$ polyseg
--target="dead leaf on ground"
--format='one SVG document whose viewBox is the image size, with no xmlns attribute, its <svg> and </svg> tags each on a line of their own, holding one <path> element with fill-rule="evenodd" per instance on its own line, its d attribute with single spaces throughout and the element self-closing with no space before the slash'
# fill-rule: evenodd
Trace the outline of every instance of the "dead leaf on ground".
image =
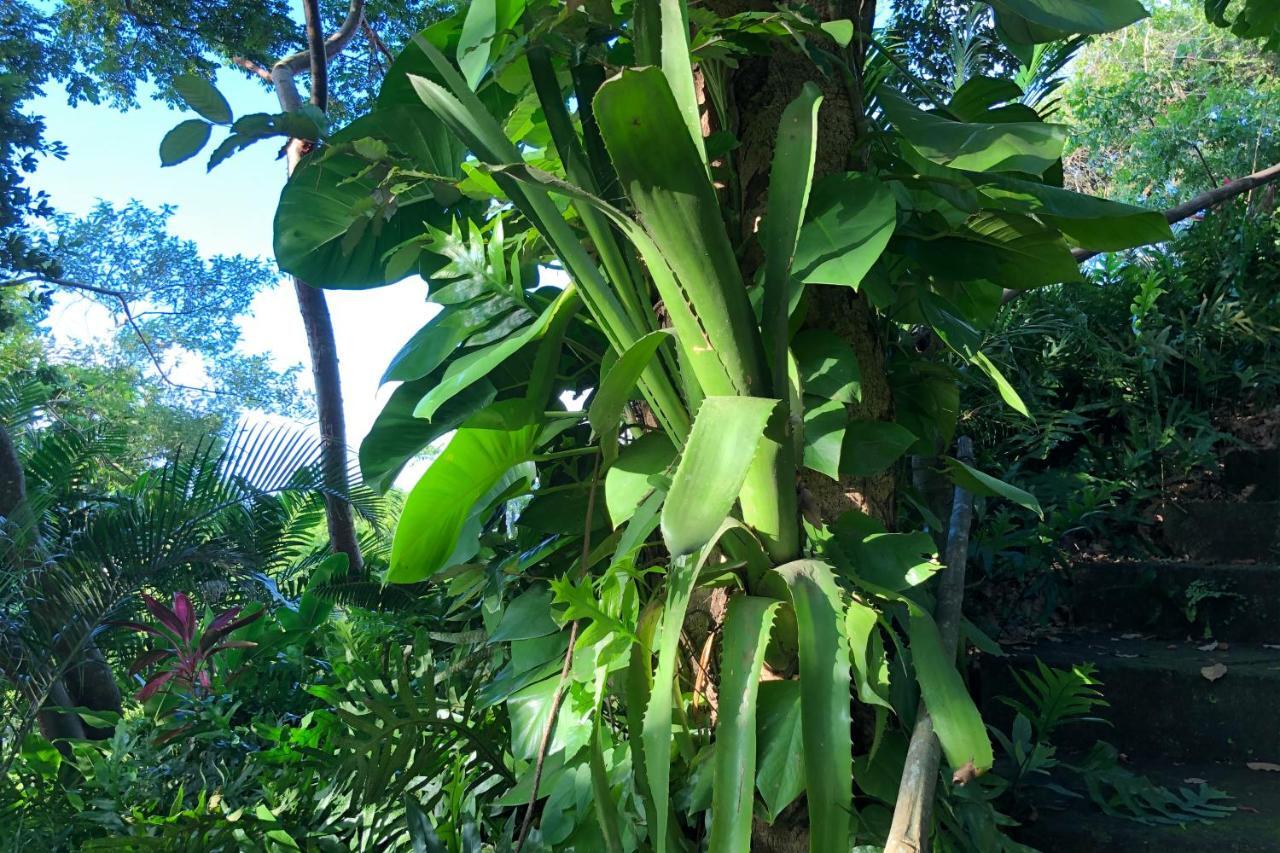
<svg viewBox="0 0 1280 853">
<path fill-rule="evenodd" d="M 1221 663 L 1216 663 L 1212 665 L 1203 667 L 1200 670 L 1203 677 L 1211 682 L 1221 679 L 1228 671 L 1227 666 Z"/>
<path fill-rule="evenodd" d="M 1264 643 L 1261 648 L 1272 650 L 1280 650 L 1280 644 L 1268 644 Z"/>
<path fill-rule="evenodd" d="M 1215 650 L 1219 648 L 1219 643 L 1216 641 L 1214 641 L 1209 643 L 1202 645 L 1197 646 L 1197 650 L 1206 652 Z"/>
<path fill-rule="evenodd" d="M 1127 640 L 1141 639 L 1144 635 L 1140 633 L 1127 633 L 1120 635 L 1120 639 Z"/>
<path fill-rule="evenodd" d="M 1183 780 L 1185 784 L 1192 784 L 1196 785 L 1203 784 L 1207 784 L 1207 780 L 1197 777 L 1190 777 Z"/>
<path fill-rule="evenodd" d="M 1269 772 L 1280 772 L 1280 764 L 1265 762 L 1247 762 L 1246 767 L 1251 770 Z"/>
<path fill-rule="evenodd" d="M 1137 658 L 1140 656 L 1135 653 L 1126 653 L 1116 652 L 1114 656 L 1118 658 Z"/>
</svg>

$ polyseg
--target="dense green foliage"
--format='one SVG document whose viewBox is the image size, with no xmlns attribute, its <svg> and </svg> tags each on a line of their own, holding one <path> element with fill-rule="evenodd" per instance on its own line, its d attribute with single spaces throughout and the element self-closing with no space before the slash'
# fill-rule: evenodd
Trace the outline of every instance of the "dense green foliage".
<svg viewBox="0 0 1280 853">
<path fill-rule="evenodd" d="M 946 510 L 928 493 L 963 488 L 979 497 L 971 554 L 996 628 L 1015 611 L 1051 611 L 1050 566 L 1089 537 L 1140 541 L 1146 503 L 1228 440 L 1220 402 L 1274 403 L 1276 230 L 1270 221 L 1231 207 L 1175 237 L 1160 213 L 1065 190 L 1059 78 L 1085 36 L 1121 31 L 1146 13 L 1131 0 L 1000 0 L 987 7 L 903 5 L 873 43 L 858 21 L 817 19 L 809 8 L 723 15 L 671 0 L 618 5 L 479 0 L 440 21 L 404 6 L 386 75 L 378 45 L 349 67 L 330 122 L 315 111 L 241 117 L 203 78 L 234 55 L 262 64 L 298 46 L 297 25 L 275 4 L 214 3 L 188 22 L 179 3 L 52 3 L 53 45 L 74 55 L 73 95 L 130 106 L 144 81 L 197 113 L 159 142 L 162 160 L 177 163 L 229 127 L 214 159 L 273 134 L 314 142 L 281 195 L 274 238 L 281 267 L 317 286 L 363 290 L 421 274 L 432 308 L 385 372 L 398 385 L 358 453 L 365 486 L 337 493 L 313 442 L 288 434 L 228 432 L 229 414 L 250 402 L 292 407 L 285 380 L 236 355 L 235 317 L 269 273 L 246 258 L 207 259 L 165 231 L 167 211 L 104 207 L 82 222 L 54 216 L 40 241 L 61 266 L 5 292 L 0 437 L 13 436 L 29 493 L 0 520 L 0 698 L 0 842 L 63 849 L 741 850 L 754 839 L 797 835 L 823 853 L 886 843 L 912 728 L 927 707 L 942 759 L 923 840 L 942 851 L 1025 850 L 1005 834 L 1056 760 L 1052 737 L 1103 706 L 1090 670 L 1024 672 L 1009 730 L 987 728 L 965 683 L 960 651 L 993 641 L 939 603 Z M 117 365 L 56 365 L 36 331 L 51 289 L 91 281 L 106 305 L 126 303 Z M 1077 772 L 1099 805 L 1140 821 L 1214 820 L 1229 811 L 1214 790 L 1167 792 L 1121 768 L 1116 748 L 1100 742 Z M 135 377 L 153 352 L 206 355 L 227 407 L 171 387 L 138 414 Z M 360 514 L 364 571 L 326 552 L 324 497 L 350 499 Z M 1080 84 L 1072 111 L 1099 152 L 1102 115 Z M 763 110 L 739 81 L 764 70 L 784 80 Z M 432 463 L 406 496 L 390 487 L 409 460 L 432 449 Z M 102 704 L 81 676 L 97 667 L 124 696 Z M 1072 250 L 1130 251 L 1080 271 Z M 957 434 L 977 440 L 977 460 L 950 457 Z M 1127 118 L 1151 106 L 1117 97 Z M 1104 155 L 1151 171 L 1128 151 Z M 323 4 L 331 24 L 347 4 Z"/>
</svg>

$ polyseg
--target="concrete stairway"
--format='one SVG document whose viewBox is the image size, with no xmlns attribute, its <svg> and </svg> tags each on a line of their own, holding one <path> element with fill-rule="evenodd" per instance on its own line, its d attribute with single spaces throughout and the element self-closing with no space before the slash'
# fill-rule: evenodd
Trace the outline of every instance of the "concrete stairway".
<svg viewBox="0 0 1280 853">
<path fill-rule="evenodd" d="M 1239 451 L 1226 457 L 1221 482 L 1231 497 L 1220 501 L 1186 501 L 1165 514 L 1165 544 L 1186 558 L 1176 562 L 1093 562 L 1075 567 L 1068 596 L 1075 628 L 1027 648 L 1010 649 L 1008 658 L 983 663 L 980 683 L 990 718 L 998 725 L 1009 718 L 994 697 L 1017 694 L 1007 668 L 1032 665 L 1036 657 L 1059 669 L 1083 662 L 1095 663 L 1109 707 L 1100 714 L 1112 725 L 1068 726 L 1060 751 L 1065 759 L 1100 738 L 1120 747 L 1134 770 L 1173 787 L 1196 787 L 1200 779 L 1232 796 L 1237 812 L 1223 821 L 1179 827 L 1148 826 L 1101 814 L 1088 800 L 1074 801 L 1064 812 L 1044 808 L 1014 834 L 1018 839 L 1048 853 L 1083 851 L 1211 851 L 1217 853 L 1280 851 L 1280 772 L 1248 768 L 1249 763 L 1280 765 L 1280 451 Z"/>
</svg>

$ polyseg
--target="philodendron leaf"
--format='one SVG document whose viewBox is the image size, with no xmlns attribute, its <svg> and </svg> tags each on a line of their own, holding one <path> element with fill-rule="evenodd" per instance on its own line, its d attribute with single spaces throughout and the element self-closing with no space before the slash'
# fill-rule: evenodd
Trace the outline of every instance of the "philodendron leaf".
<svg viewBox="0 0 1280 853">
<path fill-rule="evenodd" d="M 493 643 L 532 639 L 550 635 L 559 631 L 560 627 L 552 617 L 551 607 L 553 599 L 552 589 L 540 583 L 521 594 L 509 603 L 498 625 L 489 636 L 488 642 Z"/>
<path fill-rule="evenodd" d="M 896 128 L 919 153 L 931 161 L 956 168 L 984 172 L 988 171 L 1042 174 L 1062 158 L 1066 129 L 1059 125 L 1037 122 L 978 123 L 955 122 L 938 115 L 921 110 L 897 92 L 886 86 L 877 89 L 877 97 L 887 116 Z"/>
<path fill-rule="evenodd" d="M 881 421 L 852 421 L 846 426 L 840 456 L 840 473 L 856 476 L 871 476 L 884 470 L 895 462 L 917 441 L 917 436 L 897 423 Z"/>
<path fill-rule="evenodd" d="M 643 436 L 623 449 L 621 455 L 605 476 L 605 503 L 611 520 L 615 527 L 629 519 L 648 495 L 655 491 L 653 479 L 669 469 L 676 459 L 676 449 L 667 436 L 660 432 L 653 432 Z"/>
<path fill-rule="evenodd" d="M 799 332 L 792 340 L 791 349 L 796 362 L 804 393 L 847 404 L 851 404 L 861 400 L 861 379 L 859 365 L 855 354 L 847 342 L 828 330 L 820 329 L 807 329 Z"/>
<path fill-rule="evenodd" d="M 888 693 L 889 668 L 882 640 L 878 631 L 879 615 L 873 608 L 859 601 L 851 601 L 845 615 L 845 623 L 859 699 L 864 703 L 876 705 L 892 711 Z"/>
<path fill-rule="evenodd" d="M 796 616 L 801 690 L 802 731 L 810 832 L 810 850 L 816 853 L 847 853 L 850 847 L 852 787 L 851 692 L 849 647 L 843 633 L 844 611 L 831 567 L 817 560 L 800 560 L 775 569 L 789 588 Z"/>
<path fill-rule="evenodd" d="M 834 480 L 839 480 L 842 449 L 848 424 L 848 415 L 844 404 L 835 400 L 822 400 L 816 397 L 808 397 L 806 401 L 803 422 L 803 462 L 806 467 L 822 473 Z"/>
<path fill-rule="evenodd" d="M 174 78 L 172 85 L 185 104 L 213 124 L 228 125 L 232 122 L 232 113 L 229 105 L 225 98 L 208 80 L 191 74 L 183 74 Z"/>
<path fill-rule="evenodd" d="M 738 496 L 770 415 L 777 404 L 776 400 L 751 397 L 706 397 L 696 415 L 694 425 L 675 472 L 671 488 L 662 512 L 661 529 L 669 551 L 674 556 L 689 554 L 704 546 L 713 536 L 731 510 Z"/>
<path fill-rule="evenodd" d="M 719 691 L 719 714 L 716 726 L 711 825 L 709 850 L 730 853 L 749 849 L 751 845 L 753 792 L 751 783 L 756 777 L 757 744 L 756 735 L 757 698 L 766 645 L 775 614 L 782 602 L 753 596 L 735 596 L 730 601 L 724 626 Z"/>
<path fill-rule="evenodd" d="M 978 470 L 952 457 L 946 457 L 944 461 L 948 475 L 954 483 L 976 495 L 1006 498 L 1034 512 L 1043 518 L 1043 512 L 1035 496 L 1026 491 Z"/>
<path fill-rule="evenodd" d="M 161 164 L 166 167 L 175 165 L 193 157 L 203 148 L 210 138 L 211 125 L 202 119 L 191 119 L 182 122 L 173 128 L 163 137 L 159 149 Z"/>
<path fill-rule="evenodd" d="M 816 182 L 808 202 L 808 212 L 795 249 L 792 272 L 797 279 L 806 283 L 857 286 L 888 244 L 896 223 L 896 203 L 892 192 L 879 179 L 860 173 L 847 173 L 829 176 Z"/>
<path fill-rule="evenodd" d="M 759 687 L 757 724 L 759 753 L 756 786 L 765 807 L 765 817 L 770 823 L 803 792 L 805 775 L 802 731 L 800 682 L 795 680 L 763 682 Z"/>
<path fill-rule="evenodd" d="M 943 651 L 937 627 L 930 615 L 911 604 L 907 629 L 912 658 L 923 698 L 934 724 L 934 728 L 949 764 L 957 771 L 970 765 L 978 774 L 989 770 L 993 763 L 993 753 L 981 716 L 954 664 Z"/>
<path fill-rule="evenodd" d="M 588 412 L 588 420 L 601 445 L 604 464 L 609 465 L 618 455 L 618 431 L 626 403 L 630 400 L 638 382 L 660 346 L 673 335 L 669 330 L 659 330 L 646 335 L 626 350 L 616 361 L 600 383 Z"/>
<path fill-rule="evenodd" d="M 407 498 L 393 541 L 387 580 L 394 583 L 410 583 L 425 580 L 447 565 L 458 544 L 475 505 L 515 466 L 527 461 L 532 455 L 540 428 L 524 399 L 498 402 L 479 414 L 486 416 L 479 423 L 474 419 L 457 431 L 450 443 L 424 474 Z"/>
</svg>

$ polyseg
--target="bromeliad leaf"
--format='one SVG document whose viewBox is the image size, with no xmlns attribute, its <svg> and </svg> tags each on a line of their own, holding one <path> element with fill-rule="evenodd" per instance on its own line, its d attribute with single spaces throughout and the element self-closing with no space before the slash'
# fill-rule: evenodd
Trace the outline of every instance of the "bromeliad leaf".
<svg viewBox="0 0 1280 853">
<path fill-rule="evenodd" d="M 688 443 L 681 455 L 663 511 L 661 525 L 664 539 L 671 554 L 677 556 L 693 553 L 710 541 L 730 511 L 739 494 L 771 413 L 777 404 L 776 400 L 751 397 L 706 397 L 697 413 Z"/>
<path fill-rule="evenodd" d="M 756 726 L 758 693 L 766 646 L 774 616 L 781 602 L 753 596 L 736 596 L 730 601 L 724 626 L 721 668 L 719 716 L 716 727 L 710 841 L 709 850 L 733 853 L 750 848 L 752 833 L 752 781 L 756 776 L 757 742 Z"/>
<path fill-rule="evenodd" d="M 852 762 L 850 680 L 848 647 L 843 634 L 844 610 L 831 568 L 818 560 L 800 560 L 775 569 L 788 586 L 795 611 L 799 651 L 802 729 L 810 832 L 810 850 L 819 853 L 847 853 L 850 843 L 850 804 L 852 800 Z"/>
</svg>

